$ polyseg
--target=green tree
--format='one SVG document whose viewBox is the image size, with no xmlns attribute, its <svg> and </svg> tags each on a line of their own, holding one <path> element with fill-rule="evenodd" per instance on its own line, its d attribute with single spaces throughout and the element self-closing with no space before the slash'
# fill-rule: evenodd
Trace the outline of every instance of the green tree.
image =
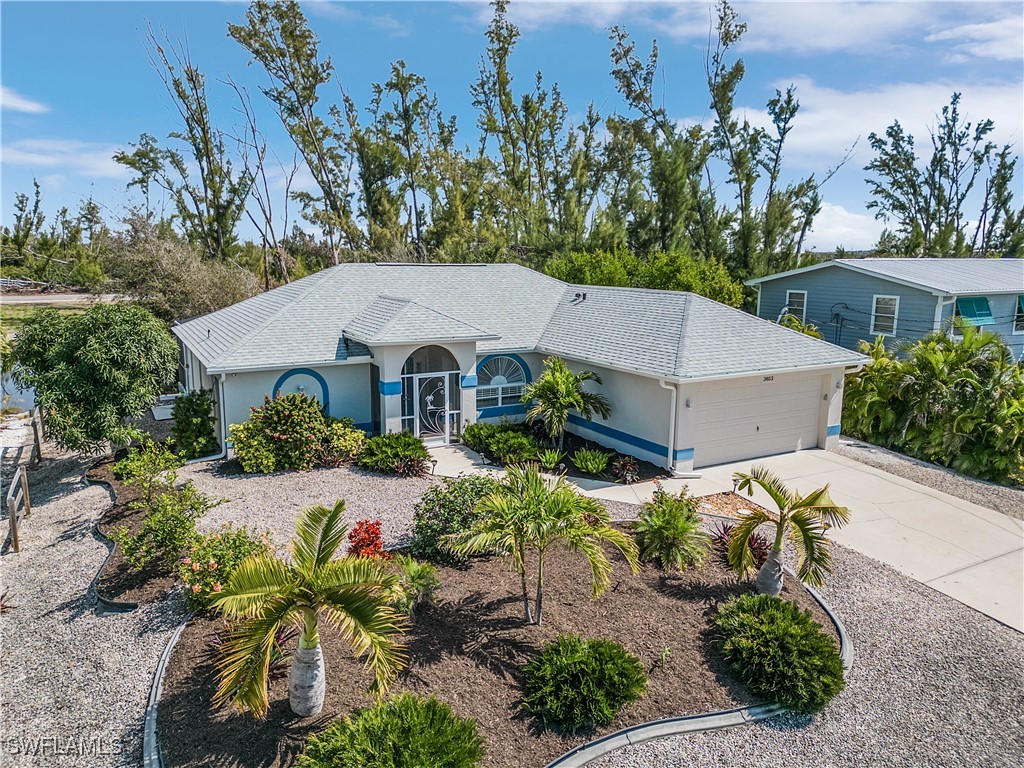
<svg viewBox="0 0 1024 768">
<path fill-rule="evenodd" d="M 394 638 L 403 626 L 403 617 L 389 605 L 398 586 L 398 578 L 387 570 L 386 560 L 335 556 L 346 537 L 344 501 L 338 500 L 331 509 L 320 505 L 301 510 L 288 563 L 268 553 L 257 553 L 238 564 L 214 606 L 233 621 L 218 658 L 218 686 L 214 703 L 235 702 L 260 718 L 268 711 L 268 668 L 277 631 L 285 625 L 295 625 L 301 632 L 289 676 L 289 700 L 292 711 L 303 717 L 316 714 L 322 709 L 325 693 L 325 671 L 319 631 L 321 618 L 338 632 L 357 656 L 366 655 L 366 665 L 375 675 L 374 691 L 384 692 L 404 664 L 404 655 Z"/>
<path fill-rule="evenodd" d="M 510 558 L 514 569 L 520 574 L 525 622 L 541 625 L 543 620 L 544 566 L 548 550 L 557 542 L 561 542 L 569 552 L 583 555 L 591 569 L 593 597 L 598 597 L 610 584 L 611 565 L 602 546 L 608 542 L 620 551 L 634 572 L 639 568 L 636 545 L 629 536 L 609 525 L 608 513 L 598 501 L 581 495 L 561 477 L 551 486 L 535 465 L 508 468 L 505 478 L 497 489 L 480 499 L 477 508 L 486 515 L 468 531 L 445 536 L 445 540 L 454 551 L 463 555 L 499 552 Z M 532 611 L 529 595 L 527 554 L 531 551 L 536 555 L 536 591 Z"/>
<path fill-rule="evenodd" d="M 549 436 L 561 452 L 564 444 L 564 431 L 570 412 L 575 411 L 589 421 L 595 413 L 606 419 L 611 415 L 610 402 L 601 394 L 588 391 L 583 387 L 587 381 L 602 384 L 601 378 L 591 371 L 573 372 L 562 358 L 550 357 L 545 360 L 545 370 L 543 374 L 525 387 L 522 397 L 523 404 L 528 406 L 526 417 L 529 422 L 540 419 L 544 422 Z"/>
<path fill-rule="evenodd" d="M 931 155 L 919 156 L 913 135 L 906 133 L 898 121 L 893 122 L 881 137 L 874 132 L 869 135 L 869 143 L 876 156 L 864 169 L 873 175 L 866 180 L 871 198 L 867 207 L 875 211 L 876 218 L 892 224 L 895 230 L 883 232 L 877 250 L 897 256 L 962 257 L 975 254 L 1017 256 L 1024 241 L 1024 209 L 1012 210 L 1012 193 L 1017 157 L 1011 154 L 1011 144 L 1000 149 L 989 138 L 996 126 L 989 118 L 973 124 L 960 115 L 961 93 L 953 93 L 949 104 L 942 108 L 936 127 L 930 131 Z M 980 211 L 975 215 L 968 208 L 970 195 L 979 181 L 984 179 Z"/>
<path fill-rule="evenodd" d="M 747 512 L 731 533 L 727 556 L 728 563 L 741 575 L 748 575 L 754 568 L 754 557 L 749 541 L 761 525 L 775 525 L 775 538 L 767 559 L 758 572 L 755 584 L 759 593 L 778 596 L 782 590 L 784 561 L 783 546 L 786 536 L 797 552 L 797 575 L 804 582 L 816 587 L 822 585 L 831 564 L 830 542 L 826 535 L 827 528 L 842 526 L 848 522 L 850 514 L 848 508 L 838 506 L 831 500 L 828 484 L 802 497 L 786 487 L 780 478 L 763 466 L 755 465 L 749 474 L 737 472 L 733 477 L 740 491 L 746 491 L 752 497 L 755 485 L 768 494 L 779 510 L 775 515 L 763 509 Z"/>
<path fill-rule="evenodd" d="M 47 429 L 56 443 L 70 450 L 98 451 L 106 441 L 123 446 L 142 436 L 138 429 L 125 421 L 140 415 L 155 402 L 162 388 L 173 381 L 178 364 L 178 350 L 165 325 L 143 308 L 126 304 L 97 304 L 78 315 L 63 315 L 51 308 L 37 311 L 19 332 L 14 343 L 14 380 L 23 388 L 34 388 L 37 403 L 47 410 Z"/>
</svg>

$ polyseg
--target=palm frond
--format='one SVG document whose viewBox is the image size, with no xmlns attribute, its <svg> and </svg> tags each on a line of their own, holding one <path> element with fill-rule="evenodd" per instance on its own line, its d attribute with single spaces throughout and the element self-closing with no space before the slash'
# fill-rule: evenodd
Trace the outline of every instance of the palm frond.
<svg viewBox="0 0 1024 768">
<path fill-rule="evenodd" d="M 326 621 L 337 630 L 352 647 L 357 656 L 366 654 L 365 666 L 375 675 L 373 690 L 378 694 L 384 693 L 397 676 L 408 659 L 403 647 L 395 638 L 406 626 L 406 618 L 391 606 L 381 600 L 381 592 L 376 588 L 352 585 L 347 587 L 339 587 L 325 593 L 321 610 Z"/>
<path fill-rule="evenodd" d="M 830 527 L 841 527 L 850 521 L 850 512 L 849 508 L 836 505 L 829 494 L 829 484 L 821 488 L 817 489 L 801 499 L 797 499 L 792 506 L 792 510 L 807 510 L 817 515 Z"/>
<path fill-rule="evenodd" d="M 765 511 L 760 509 L 749 511 L 733 528 L 730 537 L 727 553 L 727 560 L 730 566 L 742 577 L 750 575 L 755 569 L 754 554 L 749 545 L 749 540 L 761 525 L 768 523 L 774 523 L 778 526 L 778 521 Z"/>
<path fill-rule="evenodd" d="M 267 553 L 258 553 L 247 558 L 236 566 L 218 598 L 211 605 L 228 617 L 246 616 L 251 617 L 261 616 L 269 605 L 280 599 L 291 599 L 298 589 L 297 574 L 287 563 Z"/>
<path fill-rule="evenodd" d="M 781 511 L 787 510 L 793 501 L 793 495 L 778 476 L 763 465 L 754 465 L 749 473 L 736 472 L 733 476 L 734 482 L 738 482 L 738 490 L 747 492 L 748 496 L 753 496 L 753 485 L 761 487 L 772 499 Z"/>
<path fill-rule="evenodd" d="M 304 508 L 299 515 L 296 526 L 296 535 L 291 545 L 296 568 L 308 577 L 333 559 L 345 538 L 347 527 L 344 522 L 345 502 L 340 499 L 330 508 L 320 505 Z"/>
<path fill-rule="evenodd" d="M 788 534 L 797 552 L 797 574 L 802 581 L 814 587 L 823 586 L 826 574 L 830 571 L 831 559 L 828 540 L 821 518 L 814 512 L 808 509 L 793 510 L 789 518 Z"/>
</svg>

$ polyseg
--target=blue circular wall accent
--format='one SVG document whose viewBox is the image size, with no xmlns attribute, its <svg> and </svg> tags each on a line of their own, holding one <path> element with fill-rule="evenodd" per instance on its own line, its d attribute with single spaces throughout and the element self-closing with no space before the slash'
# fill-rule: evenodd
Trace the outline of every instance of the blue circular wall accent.
<svg viewBox="0 0 1024 768">
<path fill-rule="evenodd" d="M 301 375 L 306 375 L 316 380 L 320 385 L 322 389 L 322 395 L 321 404 L 325 413 L 329 413 L 329 389 L 326 381 L 320 373 L 312 369 L 306 368 L 295 368 L 287 371 L 280 376 L 273 387 L 273 396 L 276 397 L 280 394 L 280 390 L 288 379 L 294 376 Z"/>
</svg>

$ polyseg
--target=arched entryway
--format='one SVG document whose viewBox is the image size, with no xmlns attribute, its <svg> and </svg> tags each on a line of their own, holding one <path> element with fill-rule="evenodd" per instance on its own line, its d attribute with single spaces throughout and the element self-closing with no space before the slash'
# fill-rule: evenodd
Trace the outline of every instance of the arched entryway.
<svg viewBox="0 0 1024 768">
<path fill-rule="evenodd" d="M 429 443 L 448 443 L 459 436 L 461 405 L 460 369 L 456 359 L 449 350 L 439 346 L 433 345 L 419 348 L 408 357 L 402 369 L 402 428 Z"/>
</svg>

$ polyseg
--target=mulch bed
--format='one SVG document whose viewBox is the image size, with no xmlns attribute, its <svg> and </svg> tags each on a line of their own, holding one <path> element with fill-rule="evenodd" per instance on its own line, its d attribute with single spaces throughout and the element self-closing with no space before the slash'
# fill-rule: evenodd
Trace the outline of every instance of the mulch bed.
<svg viewBox="0 0 1024 768">
<path fill-rule="evenodd" d="M 698 513 L 703 514 L 708 514 L 739 519 L 748 511 L 761 510 L 765 509 L 760 505 L 755 503 L 750 497 L 735 492 L 725 492 L 698 497 Z"/>
<path fill-rule="evenodd" d="M 480 558 L 465 570 L 442 568 L 440 603 L 419 613 L 405 637 L 410 664 L 392 690 L 409 690 L 444 700 L 460 715 L 476 718 L 488 752 L 482 765 L 491 768 L 519 768 L 542 765 L 579 744 L 622 727 L 664 717 L 707 712 L 753 703 L 751 695 L 735 682 L 710 647 L 708 619 L 718 603 L 753 589 L 748 582 L 738 582 L 713 555 L 705 567 L 665 579 L 650 567 L 634 578 L 616 552 L 612 588 L 596 601 L 589 598 L 589 570 L 580 558 L 563 552 L 551 552 L 546 561 L 544 626 L 524 625 L 517 577 L 499 558 Z M 286 677 L 271 682 L 269 715 L 261 722 L 233 709 L 214 709 L 210 702 L 216 687 L 211 641 L 222 621 L 198 616 L 188 624 L 172 656 L 164 682 L 158 722 L 160 743 L 168 766 L 259 766 L 265 768 L 294 765 L 308 738 L 321 730 L 335 717 L 372 703 L 366 691 L 371 678 L 333 631 L 324 626 L 321 633 L 328 674 L 327 697 L 322 715 L 303 719 L 292 714 L 288 706 Z M 523 664 L 550 641 L 567 632 L 616 640 L 639 657 L 650 676 L 646 696 L 623 712 L 613 726 L 582 736 L 570 737 L 540 730 L 519 711 Z M 826 615 L 802 587 L 789 578 L 783 596 L 806 608 L 835 637 Z M 669 652 L 663 667 L 657 663 L 666 648 Z"/>
<path fill-rule="evenodd" d="M 614 480 L 611 471 L 611 463 L 615 457 L 613 456 L 605 473 L 601 475 L 593 475 L 582 471 L 573 463 L 572 458 L 576 450 L 583 448 L 600 450 L 608 453 L 611 449 L 566 430 L 564 434 L 564 442 L 563 451 L 567 454 L 562 462 L 566 465 L 567 474 L 572 477 L 607 480 Z M 637 458 L 638 468 L 638 479 L 634 482 L 643 482 L 671 477 L 665 468 Z"/>
<path fill-rule="evenodd" d="M 146 566 L 139 570 L 134 570 L 124 558 L 119 548 L 115 548 L 96 582 L 96 590 L 103 598 L 113 601 L 143 604 L 155 602 L 165 597 L 177 583 L 175 575 L 167 568 L 155 563 Z M 111 530 L 122 525 L 126 526 L 131 534 L 137 534 L 141 528 L 145 518 L 145 510 L 133 508 L 133 503 L 141 497 L 138 488 L 122 485 L 113 475 L 112 465 L 123 456 L 123 451 L 119 455 L 104 457 L 87 472 L 87 477 L 90 481 L 104 483 L 112 489 L 115 498 L 112 505 L 98 522 L 97 526 L 102 534 L 109 537 Z"/>
</svg>

